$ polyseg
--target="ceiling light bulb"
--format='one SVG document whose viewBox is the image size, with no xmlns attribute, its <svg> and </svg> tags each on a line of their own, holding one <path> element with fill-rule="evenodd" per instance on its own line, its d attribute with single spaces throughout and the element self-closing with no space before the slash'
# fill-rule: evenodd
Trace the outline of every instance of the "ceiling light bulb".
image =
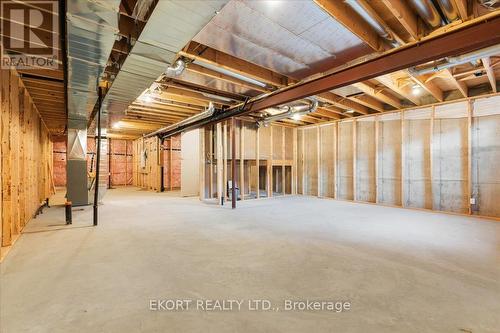
<svg viewBox="0 0 500 333">
<path fill-rule="evenodd" d="M 350 114 L 354 113 L 354 110 L 346 110 L 345 113 L 349 113 Z"/>
<path fill-rule="evenodd" d="M 301 119 L 301 115 L 299 114 L 293 114 L 292 117 L 292 119 L 297 121 Z"/>
<path fill-rule="evenodd" d="M 142 99 L 143 101 L 147 103 L 151 103 L 153 101 L 152 97 L 148 95 L 144 95 Z"/>
<path fill-rule="evenodd" d="M 115 125 L 114 123 L 112 127 L 115 129 L 119 129 L 121 126 L 121 124 L 119 120 L 117 123 L 116 121 Z"/>
<path fill-rule="evenodd" d="M 422 92 L 422 90 L 420 86 L 416 85 L 415 84 L 412 88 L 412 94 L 416 96 L 420 95 Z"/>
</svg>

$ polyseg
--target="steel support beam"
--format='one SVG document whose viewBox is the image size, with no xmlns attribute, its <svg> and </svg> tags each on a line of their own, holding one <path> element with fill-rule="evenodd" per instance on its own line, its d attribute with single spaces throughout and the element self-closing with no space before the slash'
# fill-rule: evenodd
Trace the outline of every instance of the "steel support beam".
<svg viewBox="0 0 500 333">
<path fill-rule="evenodd" d="M 244 113 L 255 112 L 324 92 L 374 78 L 396 71 L 419 65 L 430 61 L 446 57 L 455 56 L 495 45 L 500 43 L 500 17 L 496 17 L 489 20 L 473 25 L 427 40 L 397 49 L 381 56 L 311 81 L 302 82 L 271 94 L 267 97 L 250 104 Z"/>
</svg>

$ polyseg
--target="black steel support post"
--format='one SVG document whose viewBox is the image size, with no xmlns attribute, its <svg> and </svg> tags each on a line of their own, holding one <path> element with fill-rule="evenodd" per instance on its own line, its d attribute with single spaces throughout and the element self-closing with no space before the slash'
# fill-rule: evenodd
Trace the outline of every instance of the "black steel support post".
<svg viewBox="0 0 500 333">
<path fill-rule="evenodd" d="M 231 120 L 231 174 L 232 182 L 231 197 L 232 209 L 236 209 L 236 200 L 237 202 L 236 193 L 236 143 L 235 132 L 236 122 L 234 117 L 232 117 Z"/>
<path fill-rule="evenodd" d="M 163 192 L 165 191 L 164 180 L 165 182 L 164 175 L 164 150 L 164 140 L 163 138 L 159 138 L 160 142 L 160 148 L 159 146 L 160 151 L 161 163 L 160 172 L 161 170 L 160 176 L 161 184 L 160 191 Z"/>
<path fill-rule="evenodd" d="M 65 205 L 65 212 L 66 224 L 72 224 L 72 203 L 70 202 L 66 202 Z"/>
<path fill-rule="evenodd" d="M 93 225 L 96 226 L 98 225 L 98 205 L 99 187 L 100 167 L 101 145 L 101 129 L 102 95 L 102 88 L 98 86 L 98 104 L 97 117 L 97 121 L 96 128 L 97 126 L 96 151 L 96 163 L 94 189 L 94 194 L 93 215 Z"/>
</svg>

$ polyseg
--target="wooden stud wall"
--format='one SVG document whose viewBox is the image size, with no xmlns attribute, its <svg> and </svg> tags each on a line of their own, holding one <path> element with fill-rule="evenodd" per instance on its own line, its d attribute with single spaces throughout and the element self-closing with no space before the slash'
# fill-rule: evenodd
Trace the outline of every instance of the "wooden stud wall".
<svg viewBox="0 0 500 333">
<path fill-rule="evenodd" d="M 237 145 L 236 150 L 236 185 L 239 190 L 239 198 L 243 200 L 251 198 L 270 197 L 277 195 L 296 194 L 296 187 L 294 178 L 297 162 L 297 147 L 296 143 L 297 131 L 291 127 L 276 125 L 268 127 L 258 128 L 252 123 L 242 120 L 237 120 L 235 131 Z M 225 201 L 229 198 L 229 193 L 226 193 L 226 185 L 228 180 L 232 180 L 228 167 L 232 157 L 230 153 L 230 124 L 220 123 L 204 129 L 205 133 L 203 146 L 209 150 L 202 153 L 203 160 L 205 165 L 216 169 L 212 176 L 216 179 L 209 179 L 212 172 L 202 172 L 206 176 L 202 181 L 205 187 L 203 199 L 213 199 L 217 198 L 218 202 Z M 210 191 L 211 183 L 217 184 L 215 191 Z M 215 127 L 215 131 L 210 130 Z M 211 156 L 210 160 L 206 159 Z"/>
<path fill-rule="evenodd" d="M 156 137 L 145 139 L 142 138 L 134 141 L 133 144 L 133 185 L 145 189 L 153 191 L 160 192 L 161 188 L 161 166 L 162 160 L 160 152 L 160 140 Z M 146 156 L 144 159 L 144 151 Z"/>
<path fill-rule="evenodd" d="M 494 96 L 452 103 L 442 103 L 436 106 L 418 108 L 360 117 L 356 120 L 342 120 L 298 128 L 297 143 L 299 151 L 297 161 L 299 165 L 297 178 L 303 194 L 316 195 L 319 186 L 319 196 L 413 208 L 437 210 L 462 214 L 472 214 L 500 218 L 500 209 L 496 202 L 500 194 L 500 173 L 497 168 L 486 167 L 497 164 L 500 156 L 500 96 Z M 318 155 L 316 147 L 320 147 Z"/>
<path fill-rule="evenodd" d="M 0 232 L 1 244 L 0 257 L 4 256 L 10 247 L 19 236 L 26 223 L 31 219 L 44 200 L 54 193 L 54 186 L 52 176 L 52 144 L 49 133 L 21 80 L 14 70 L 0 69 L 1 91 L 0 95 L 1 105 L 0 131 L 1 143 L 1 172 L 2 196 L 0 202 L 1 225 Z"/>
</svg>

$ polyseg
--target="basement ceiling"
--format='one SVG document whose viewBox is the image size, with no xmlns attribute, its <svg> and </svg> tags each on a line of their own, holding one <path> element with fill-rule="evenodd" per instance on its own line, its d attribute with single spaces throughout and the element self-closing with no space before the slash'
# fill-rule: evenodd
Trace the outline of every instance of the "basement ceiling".
<svg viewBox="0 0 500 333">
<path fill-rule="evenodd" d="M 283 74 L 300 79 L 318 72 L 326 65 L 331 68 L 358 57 L 371 52 L 370 48 L 341 24 L 335 20 L 311 0 L 301 1 L 267 1 L 233 0 L 224 7 L 221 11 L 193 40 L 234 56 Z"/>
</svg>

